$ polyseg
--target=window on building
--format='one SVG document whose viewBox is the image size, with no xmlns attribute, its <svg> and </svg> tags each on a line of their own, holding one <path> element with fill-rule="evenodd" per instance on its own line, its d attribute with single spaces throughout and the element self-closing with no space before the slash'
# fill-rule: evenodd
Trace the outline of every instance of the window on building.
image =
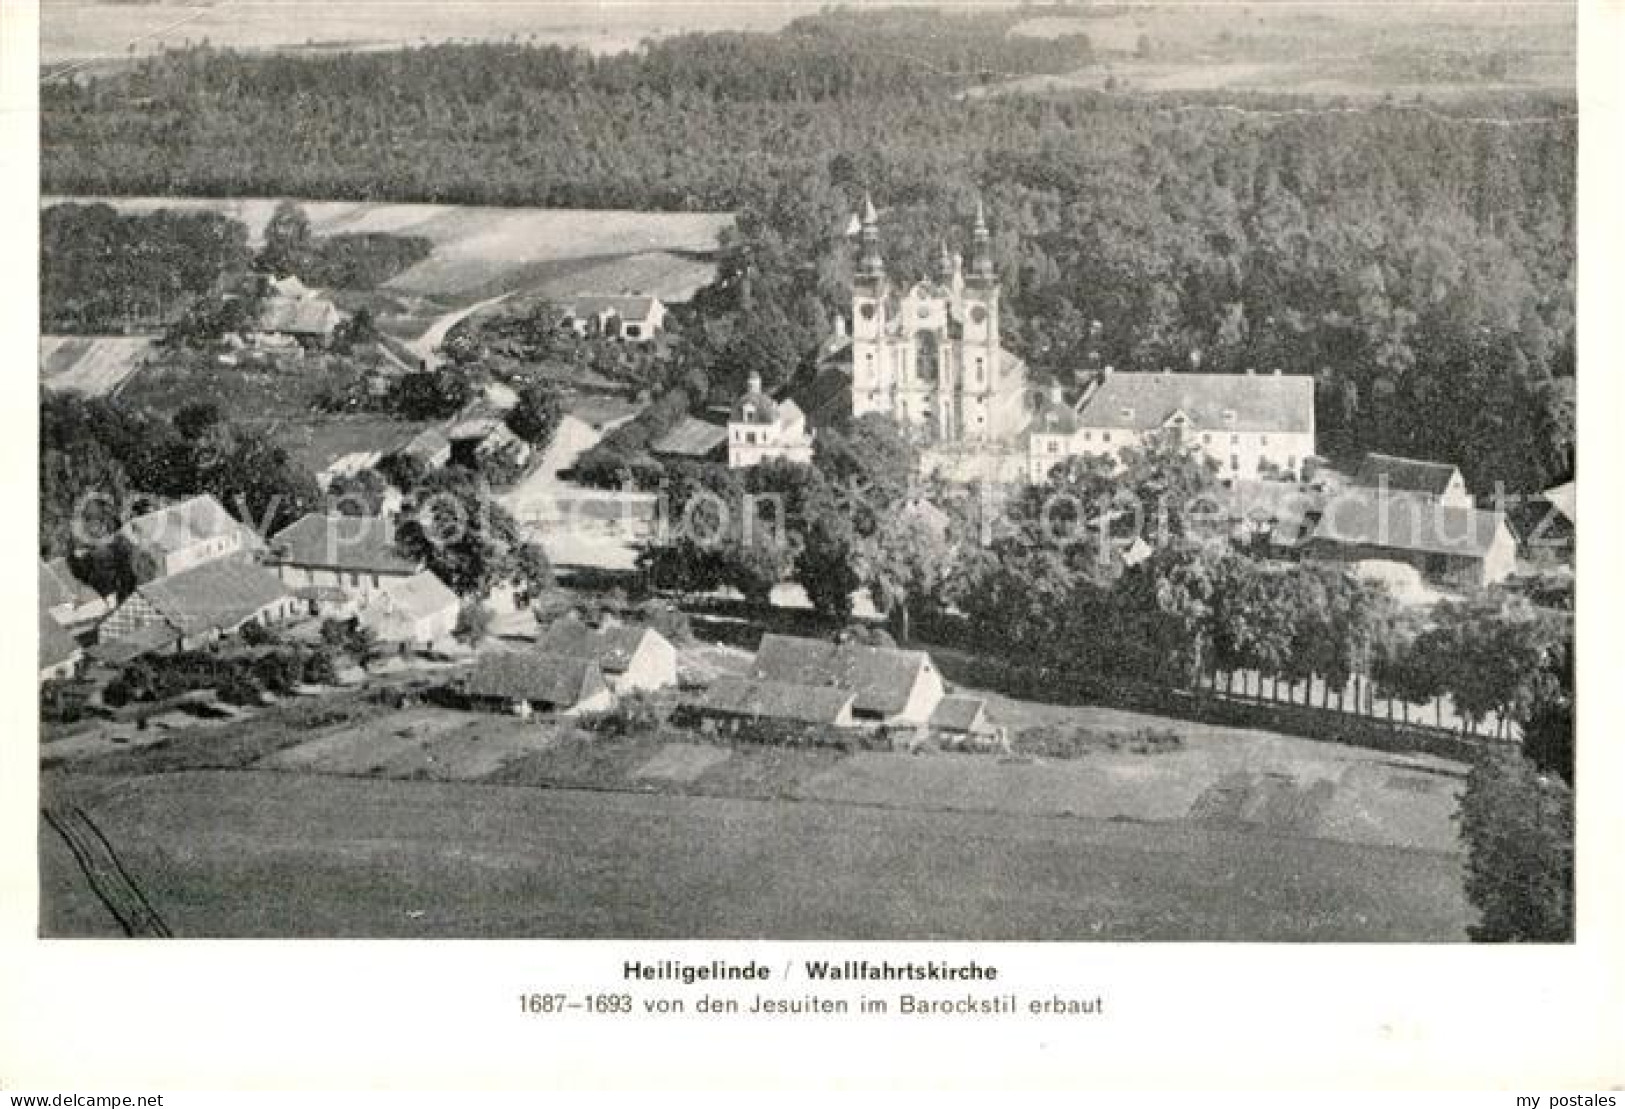
<svg viewBox="0 0 1625 1109">
<path fill-rule="evenodd" d="M 350 585 L 353 587 L 359 587 L 360 583 L 360 574 L 353 571 L 350 575 Z"/>
<path fill-rule="evenodd" d="M 1092 441 L 1093 435 L 1092 431 L 1085 430 L 1082 434 L 1082 439 L 1087 442 Z"/>
<path fill-rule="evenodd" d="M 755 419 L 756 411 L 754 405 L 746 404 L 742 410 L 743 418 L 748 421 Z"/>
<path fill-rule="evenodd" d="M 1241 438 L 1238 433 L 1231 436 L 1231 445 L 1239 445 Z"/>
<path fill-rule="evenodd" d="M 1205 432 L 1202 436 L 1202 441 L 1203 445 L 1211 445 L 1212 441 L 1212 435 Z"/>
<path fill-rule="evenodd" d="M 1112 437 L 1111 432 L 1107 431 L 1102 433 L 1102 441 L 1107 443 L 1111 442 Z"/>
<path fill-rule="evenodd" d="M 1232 454 L 1230 458 L 1230 468 L 1234 471 L 1239 471 L 1240 468 L 1238 455 Z"/>
<path fill-rule="evenodd" d="M 1262 446 L 1268 446 L 1268 435 L 1259 435 L 1259 444 Z"/>
<path fill-rule="evenodd" d="M 1225 410 L 1223 413 L 1223 419 L 1226 424 L 1233 424 L 1236 419 L 1236 414 L 1234 410 Z"/>
<path fill-rule="evenodd" d="M 1048 442 L 1048 453 L 1058 453 L 1059 449 L 1059 442 L 1053 439 Z"/>
<path fill-rule="evenodd" d="M 1120 409 L 1120 416 L 1125 422 L 1133 419 L 1134 412 L 1133 408 L 1126 406 Z"/>
<path fill-rule="evenodd" d="M 636 324 L 629 324 L 624 328 L 624 333 L 627 338 L 639 338 L 641 335 L 641 326 Z"/>
<path fill-rule="evenodd" d="M 1289 471 L 1296 471 L 1296 460 L 1295 456 L 1289 455 L 1286 461 L 1286 469 Z"/>
</svg>

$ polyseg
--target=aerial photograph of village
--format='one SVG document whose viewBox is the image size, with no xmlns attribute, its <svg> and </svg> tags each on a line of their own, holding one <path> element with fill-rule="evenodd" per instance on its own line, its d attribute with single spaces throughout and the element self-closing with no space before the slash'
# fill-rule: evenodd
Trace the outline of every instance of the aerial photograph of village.
<svg viewBox="0 0 1625 1109">
<path fill-rule="evenodd" d="M 40 11 L 38 700 L 40 937 L 1567 943 L 1575 938 L 1576 10 L 1542 2 L 762 2 L 43 0 Z"/>
</svg>

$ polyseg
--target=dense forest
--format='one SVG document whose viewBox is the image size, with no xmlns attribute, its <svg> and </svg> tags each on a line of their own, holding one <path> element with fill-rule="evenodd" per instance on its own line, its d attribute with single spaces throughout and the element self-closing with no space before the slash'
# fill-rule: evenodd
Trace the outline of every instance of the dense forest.
<svg viewBox="0 0 1625 1109">
<path fill-rule="evenodd" d="M 1334 106 L 1278 97 L 1148 97 L 1103 94 L 958 96 L 989 73 L 1064 71 L 1089 56 L 1087 40 L 1020 40 L 989 32 L 1011 17 L 839 12 L 800 20 L 779 35 L 688 35 L 607 59 L 553 47 L 456 45 L 316 58 L 235 55 L 203 48 L 165 54 L 118 75 L 44 87 L 43 174 L 48 191 L 198 193 L 738 211 L 719 281 L 696 300 L 713 391 L 733 389 L 732 371 L 751 361 L 780 381 L 794 372 L 849 301 L 850 246 L 843 229 L 866 189 L 881 207 L 887 264 L 900 279 L 924 275 L 942 240 L 957 249 L 978 195 L 987 205 L 1006 294 L 1006 340 L 1042 374 L 1072 380 L 1089 367 L 1267 370 L 1316 373 L 1321 447 L 1333 456 L 1375 448 L 1456 461 L 1476 489 L 1534 490 L 1566 474 L 1572 461 L 1576 132 L 1573 104 L 1532 98 L 1438 110 L 1416 105 Z"/>
</svg>

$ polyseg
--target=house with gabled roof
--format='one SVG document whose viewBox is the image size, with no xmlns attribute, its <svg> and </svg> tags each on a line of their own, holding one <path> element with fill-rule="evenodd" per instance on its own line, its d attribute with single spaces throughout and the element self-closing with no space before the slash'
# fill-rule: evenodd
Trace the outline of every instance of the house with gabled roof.
<svg viewBox="0 0 1625 1109">
<path fill-rule="evenodd" d="M 401 553 L 395 545 L 395 527 L 392 518 L 310 513 L 274 535 L 268 545 L 267 561 L 287 587 L 318 608 L 337 599 L 366 600 L 391 583 L 413 577 L 423 569 L 422 563 Z"/>
<path fill-rule="evenodd" d="M 678 684 L 676 648 L 661 634 L 646 626 L 618 624 L 594 628 L 572 616 L 552 622 L 538 637 L 537 648 L 543 654 L 593 661 L 616 694 L 664 689 Z"/>
<path fill-rule="evenodd" d="M 138 578 L 148 580 L 180 573 L 208 562 L 263 549 L 263 542 L 253 529 L 235 519 L 212 495 L 203 494 L 130 519 L 120 530 L 119 535 L 137 555 L 134 561 Z"/>
<path fill-rule="evenodd" d="M 552 712 L 566 716 L 606 710 L 613 705 L 613 693 L 598 666 L 589 660 L 548 655 L 538 651 L 501 651 L 482 656 L 469 676 L 461 682 L 461 692 L 472 707 L 523 716 L 538 712 Z"/>
<path fill-rule="evenodd" d="M 1304 522 L 1299 552 L 1303 560 L 1346 564 L 1376 560 L 1405 563 L 1416 568 L 1426 580 L 1445 587 L 1476 589 L 1504 580 L 1516 567 L 1517 542 L 1502 513 L 1447 504 L 1432 496 L 1352 486 L 1327 497 L 1323 505 Z"/>
<path fill-rule="evenodd" d="M 661 460 L 673 459 L 695 461 L 721 460 L 725 455 L 729 436 L 728 429 L 715 423 L 686 415 L 662 436 L 650 442 L 648 449 L 650 454 Z"/>
<path fill-rule="evenodd" d="M 141 584 L 99 627 L 99 637 L 105 641 L 119 640 L 151 627 L 163 628 L 180 650 L 190 650 L 210 643 L 251 623 L 268 625 L 293 617 L 300 603 L 273 572 L 244 558 L 212 560 L 173 575 Z"/>
<path fill-rule="evenodd" d="M 737 722 L 771 722 L 845 729 L 856 727 L 853 711 L 855 696 L 851 691 L 825 686 L 813 686 L 730 675 L 717 678 L 704 690 L 685 698 L 681 706 L 686 714 L 702 721 Z"/>
<path fill-rule="evenodd" d="M 293 340 L 303 344 L 327 342 L 344 318 L 343 314 L 325 294 L 306 286 L 295 275 L 267 282 L 255 331 L 256 340 Z"/>
<path fill-rule="evenodd" d="M 378 590 L 370 595 L 358 615 L 361 625 L 374 631 L 380 640 L 426 647 L 442 642 L 451 637 L 456 627 L 460 611 L 460 598 L 431 571 L 424 570 L 410 576 L 388 578 Z"/>
<path fill-rule="evenodd" d="M 65 629 L 47 610 L 42 597 L 38 623 L 39 635 L 37 659 L 38 665 L 38 679 L 40 683 L 51 680 L 68 680 L 75 676 L 84 658 L 84 652 L 78 640 Z"/>
<path fill-rule="evenodd" d="M 1371 452 L 1365 455 L 1355 473 L 1353 484 L 1363 487 L 1377 489 L 1383 488 L 1402 493 L 1412 493 L 1436 498 L 1442 503 L 1465 508 L 1473 508 L 1473 501 L 1460 470 L 1454 465 Z"/>
<path fill-rule="evenodd" d="M 638 343 L 650 342 L 662 329 L 669 310 L 657 297 L 637 294 L 608 295 L 604 294 L 583 294 L 567 299 L 560 306 L 563 311 L 563 322 L 581 335 L 598 335 Z"/>
<path fill-rule="evenodd" d="M 64 557 L 39 561 L 39 594 L 41 603 L 62 626 L 70 627 L 92 623 L 104 616 L 116 605 L 116 596 L 102 594 L 78 577 Z"/>
<path fill-rule="evenodd" d="M 854 695 L 852 711 L 857 723 L 925 726 L 945 692 L 941 675 L 926 652 L 797 638 L 769 633 L 763 637 L 749 675 L 754 679 L 848 691 Z"/>
<path fill-rule="evenodd" d="M 990 716 L 986 699 L 959 695 L 950 695 L 942 698 L 931 714 L 929 725 L 932 732 L 950 741 L 974 744 L 990 743 L 996 741 L 999 735 L 999 729 Z"/>
<path fill-rule="evenodd" d="M 1041 481 L 1063 457 L 1094 454 L 1115 457 L 1123 449 L 1165 440 L 1195 448 L 1214 461 L 1222 480 L 1301 476 L 1306 461 L 1315 455 L 1314 378 L 1306 374 L 1124 373 L 1107 368 L 1065 415 L 1063 402 L 1051 397 L 1029 428 L 1029 477 Z"/>
</svg>

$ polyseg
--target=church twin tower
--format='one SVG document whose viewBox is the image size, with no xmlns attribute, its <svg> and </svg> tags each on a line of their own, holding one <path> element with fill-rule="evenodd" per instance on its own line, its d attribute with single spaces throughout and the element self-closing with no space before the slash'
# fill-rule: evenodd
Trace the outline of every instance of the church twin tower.
<svg viewBox="0 0 1625 1109">
<path fill-rule="evenodd" d="M 901 293 L 890 284 L 880 250 L 878 215 L 867 195 L 861 219 L 860 252 L 854 280 L 852 401 L 854 417 L 877 411 L 888 416 L 924 443 L 1012 444 L 1027 424 L 1025 364 L 1000 346 L 1000 289 L 992 259 L 990 237 L 980 202 L 977 207 L 970 272 L 964 274 L 961 258 L 942 248 L 936 281 L 923 280 Z"/>
</svg>

